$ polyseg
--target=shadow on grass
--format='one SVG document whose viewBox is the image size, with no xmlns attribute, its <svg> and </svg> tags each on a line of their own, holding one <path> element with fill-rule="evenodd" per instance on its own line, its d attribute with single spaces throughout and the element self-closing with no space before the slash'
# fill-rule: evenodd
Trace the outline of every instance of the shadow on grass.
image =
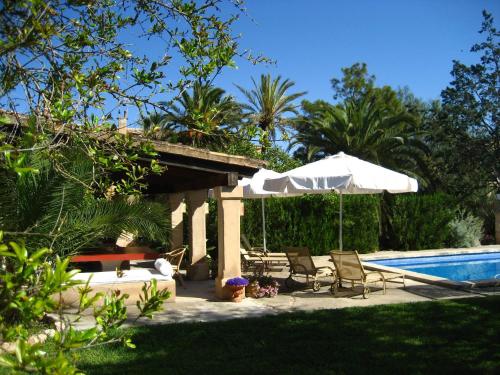
<svg viewBox="0 0 500 375">
<path fill-rule="evenodd" d="M 306 374 L 355 374 L 378 373 L 433 374 L 462 373 L 494 374 L 500 372 L 500 297 L 492 297 L 344 309 L 295 313 L 211 323 L 190 323 L 134 328 L 135 350 L 118 347 L 99 348 L 82 352 L 79 364 L 82 369 L 90 374 L 184 374 L 189 373 L 212 374 L 246 374 L 255 373 Z"/>
</svg>

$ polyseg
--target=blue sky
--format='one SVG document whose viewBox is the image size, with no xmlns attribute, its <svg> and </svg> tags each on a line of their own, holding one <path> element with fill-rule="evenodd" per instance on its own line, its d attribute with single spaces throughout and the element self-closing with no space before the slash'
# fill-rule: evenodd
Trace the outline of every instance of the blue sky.
<svg viewBox="0 0 500 375">
<path fill-rule="evenodd" d="M 306 100 L 332 100 L 330 78 L 342 76 L 340 69 L 356 62 L 367 62 L 369 72 L 377 77 L 377 85 L 389 85 L 395 88 L 407 86 L 416 96 L 425 100 L 436 99 L 451 80 L 452 61 L 456 59 L 468 64 L 478 61 L 478 56 L 469 52 L 472 45 L 483 39 L 478 32 L 481 26 L 483 8 L 493 14 L 497 28 L 500 18 L 500 0 L 342 0 L 246 0 L 248 17 L 243 16 L 233 30 L 241 35 L 240 46 L 262 54 L 275 60 L 276 64 L 260 64 L 255 66 L 243 60 L 237 61 L 238 69 L 226 68 L 214 83 L 241 100 L 245 100 L 234 84 L 248 88 L 252 87 L 251 77 L 257 78 L 263 73 L 290 79 L 296 83 L 295 91 L 307 91 Z M 130 113 L 131 122 L 135 121 L 133 109 Z"/>
<path fill-rule="evenodd" d="M 407 86 L 416 96 L 424 100 L 438 99 L 442 90 L 450 83 L 453 59 L 469 64 L 477 62 L 479 56 L 470 52 L 471 45 L 483 39 L 478 32 L 481 26 L 483 8 L 493 14 L 497 29 L 500 19 L 500 0 L 288 0 L 246 0 L 247 15 L 235 24 L 234 32 L 241 35 L 240 46 L 271 58 L 277 63 L 253 65 L 243 59 L 237 60 L 238 69 L 226 68 L 213 83 L 243 102 L 244 98 L 234 84 L 252 89 L 252 76 L 258 80 L 261 73 L 269 73 L 273 76 L 280 75 L 295 82 L 293 92 L 306 91 L 305 99 L 312 100 L 321 99 L 332 102 L 331 77 L 341 77 L 341 68 L 360 62 L 367 63 L 369 73 L 375 75 L 377 86 L 389 85 L 395 88 Z M 137 121 L 137 111 L 129 107 L 129 124 Z"/>
<path fill-rule="evenodd" d="M 377 77 L 376 85 L 389 85 L 395 88 L 407 86 L 416 96 L 425 100 L 436 99 L 451 80 L 452 61 L 456 59 L 468 64 L 478 61 L 478 55 L 469 52 L 472 45 L 484 39 L 478 32 L 481 26 L 483 8 L 493 14 L 497 30 L 500 19 L 500 0 L 246 0 L 247 16 L 243 16 L 234 26 L 234 34 L 241 34 L 240 44 L 242 48 L 250 49 L 255 53 L 261 53 L 275 60 L 276 64 L 260 64 L 255 66 L 241 59 L 237 61 L 238 69 L 225 68 L 213 83 L 221 87 L 241 101 L 245 100 L 234 84 L 247 88 L 252 88 L 251 76 L 257 79 L 263 73 L 290 79 L 297 84 L 292 91 L 307 91 L 306 100 L 332 100 L 331 77 L 341 77 L 341 69 L 359 61 L 367 63 L 369 72 Z M 124 34 L 124 39 L 135 53 L 149 55 L 156 58 L 164 52 L 159 43 L 155 50 L 153 41 L 147 42 L 139 39 L 139 30 Z M 129 105 L 129 124 L 134 124 L 138 119 L 138 111 Z M 169 79 L 177 80 L 174 62 L 168 69 Z M 229 2 L 224 4 L 223 12 L 234 9 Z M 108 111 L 117 104 L 108 102 L 106 106 Z M 117 111 L 113 111 L 113 118 L 118 116 Z M 26 110 L 21 103 L 19 111 Z M 158 96 L 158 100 L 169 99 Z"/>
<path fill-rule="evenodd" d="M 478 33 L 481 25 L 483 8 L 493 14 L 497 28 L 500 18 L 500 0 L 494 0 L 355 0 L 248 0 L 245 4 L 251 17 L 244 17 L 234 30 L 242 35 L 241 45 L 275 59 L 277 65 L 255 66 L 238 60 L 238 70 L 226 69 L 215 83 L 241 99 L 233 83 L 250 89 L 252 76 L 257 78 L 261 73 L 269 73 L 293 80 L 297 91 L 308 91 L 306 99 L 313 100 L 317 99 L 332 100 L 330 78 L 342 76 L 340 69 L 356 62 L 366 62 L 370 73 L 377 76 L 377 85 L 408 86 L 415 95 L 425 100 L 435 99 L 451 80 L 452 59 L 457 59 L 465 63 L 475 62 L 478 57 L 469 52 L 471 46 L 482 38 Z"/>
</svg>

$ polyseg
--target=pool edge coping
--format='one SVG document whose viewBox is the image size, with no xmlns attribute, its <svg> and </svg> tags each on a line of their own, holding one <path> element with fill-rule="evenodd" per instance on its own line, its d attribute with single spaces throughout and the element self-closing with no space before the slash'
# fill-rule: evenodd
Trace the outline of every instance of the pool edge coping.
<svg viewBox="0 0 500 375">
<path fill-rule="evenodd" d="M 428 256 L 453 255 L 480 253 L 485 253 L 500 252 L 500 245 L 490 245 L 482 247 L 449 249 L 438 249 L 414 251 L 396 252 L 392 254 L 387 253 L 378 255 L 374 254 L 367 254 L 361 259 L 364 267 L 369 270 L 387 272 L 391 272 L 403 274 L 407 278 L 428 284 L 446 287 L 454 289 L 471 290 L 483 286 L 500 286 L 500 280 L 494 279 L 479 280 L 475 282 L 467 281 L 455 281 L 444 278 L 416 272 L 406 270 L 394 267 L 386 266 L 373 263 L 371 261 L 386 259 L 422 257 Z"/>
</svg>

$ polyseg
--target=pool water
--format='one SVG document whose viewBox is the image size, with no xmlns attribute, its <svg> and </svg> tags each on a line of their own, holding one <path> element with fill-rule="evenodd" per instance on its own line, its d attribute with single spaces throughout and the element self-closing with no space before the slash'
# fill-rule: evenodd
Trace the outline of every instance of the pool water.
<svg viewBox="0 0 500 375">
<path fill-rule="evenodd" d="M 500 252 L 491 252 L 489 253 L 482 253 L 436 256 L 417 257 L 405 258 L 388 259 L 369 261 L 372 263 L 430 275 L 444 278 L 456 281 L 472 281 L 492 279 L 500 279 Z"/>
</svg>

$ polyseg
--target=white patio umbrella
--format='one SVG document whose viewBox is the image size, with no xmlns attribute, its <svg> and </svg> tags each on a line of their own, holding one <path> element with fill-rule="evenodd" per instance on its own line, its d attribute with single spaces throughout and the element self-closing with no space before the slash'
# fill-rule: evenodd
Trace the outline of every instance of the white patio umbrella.
<svg viewBox="0 0 500 375">
<path fill-rule="evenodd" d="M 270 191 L 263 188 L 264 181 L 269 178 L 275 178 L 282 175 L 277 172 L 263 168 L 262 168 L 250 178 L 244 178 L 238 181 L 238 185 L 243 187 L 243 197 L 247 199 L 261 199 L 262 228 L 263 236 L 263 243 L 264 251 L 267 251 L 266 234 L 265 224 L 266 220 L 265 213 L 265 204 L 264 199 L 270 197 L 280 197 L 297 195 L 301 195 L 301 193 L 297 194 L 291 194 L 284 192 Z"/>
<path fill-rule="evenodd" d="M 396 172 L 349 155 L 339 151 L 339 153 L 288 171 L 277 176 L 266 179 L 263 185 L 263 189 L 270 191 L 282 192 L 284 194 L 321 194 L 334 191 L 340 194 L 339 231 L 339 247 L 342 251 L 342 194 L 371 194 L 386 191 L 393 193 L 415 192 L 419 189 L 417 180 Z"/>
</svg>

